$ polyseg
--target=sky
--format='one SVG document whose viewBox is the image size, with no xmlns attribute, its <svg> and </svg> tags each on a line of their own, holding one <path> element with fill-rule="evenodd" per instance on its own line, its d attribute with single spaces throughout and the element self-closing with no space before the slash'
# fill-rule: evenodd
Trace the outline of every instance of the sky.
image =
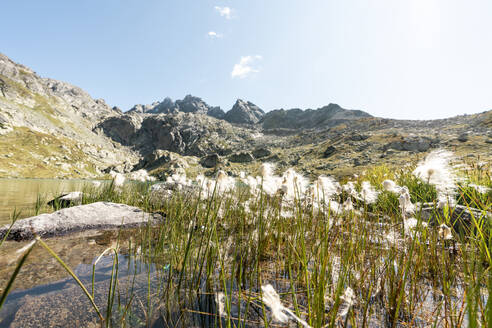
<svg viewBox="0 0 492 328">
<path fill-rule="evenodd" d="M 127 110 L 137 103 L 148 104 L 165 98 L 180 99 L 189 94 L 201 97 L 209 104 L 228 111 L 238 98 L 251 101 L 266 111 L 282 108 L 318 108 L 334 102 L 345 108 L 364 110 L 375 116 L 404 119 L 433 119 L 481 112 L 492 109 L 492 0 L 166 0 L 106 0 L 62 1 L 17 0 L 2 2 L 0 26 L 0 51 L 15 61 L 30 67 L 42 76 L 69 82 L 86 90 L 95 98 L 104 98 L 108 104 Z"/>
</svg>

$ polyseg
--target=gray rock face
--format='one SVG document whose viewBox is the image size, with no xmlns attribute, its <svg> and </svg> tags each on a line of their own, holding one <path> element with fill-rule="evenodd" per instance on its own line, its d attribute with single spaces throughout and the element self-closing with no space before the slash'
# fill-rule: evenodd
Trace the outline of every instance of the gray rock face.
<svg viewBox="0 0 492 328">
<path fill-rule="evenodd" d="M 143 157 L 140 161 L 134 168 L 135 170 L 142 169 L 151 170 L 170 162 L 170 161 L 174 159 L 170 152 L 169 151 L 159 150 L 155 150 L 155 151 Z"/>
<path fill-rule="evenodd" d="M 50 214 L 42 214 L 34 217 L 18 220 L 13 226 L 6 240 L 24 240 L 33 239 L 35 234 L 41 237 L 46 237 L 62 235 L 83 230 L 98 229 L 112 229 L 120 227 L 135 227 L 149 223 L 153 223 L 159 218 L 144 212 L 138 208 L 122 204 L 118 204 L 105 202 L 99 202 L 90 204 L 72 207 L 60 210 Z M 0 238 L 4 237 L 8 230 L 8 225 L 0 228 Z"/>
<path fill-rule="evenodd" d="M 134 113 L 120 117 L 107 119 L 98 125 L 95 129 L 100 129 L 114 140 L 125 145 L 131 146 L 144 157 L 158 150 L 165 150 L 184 155 L 201 157 L 213 153 L 221 153 L 224 148 L 224 144 L 234 143 L 240 145 L 249 134 L 246 130 L 238 127 L 234 128 L 231 124 L 223 120 L 219 120 L 202 113 L 187 113 L 179 112 L 175 114 L 138 114 Z M 138 126 L 133 119 L 138 116 L 141 120 Z"/>
<path fill-rule="evenodd" d="M 358 110 L 347 110 L 342 108 L 336 104 L 329 104 L 329 105 L 315 110 L 309 109 L 305 110 L 297 109 L 284 110 L 284 109 L 275 110 L 271 111 L 264 115 L 260 122 L 265 129 L 278 129 L 280 128 L 295 129 L 327 128 L 352 120 L 373 117 L 365 112 Z"/>
<path fill-rule="evenodd" d="M 96 130 L 101 128 L 105 135 L 118 142 L 124 145 L 131 145 L 136 134 L 140 128 L 142 123 L 142 117 L 135 115 L 125 115 L 121 116 L 111 117 L 101 122 L 96 128 Z"/>
<path fill-rule="evenodd" d="M 225 114 L 224 119 L 230 123 L 243 124 L 255 124 L 259 122 L 261 118 L 265 115 L 264 111 L 254 104 L 248 101 L 244 101 L 240 99 L 238 99 L 232 109 Z"/>
<path fill-rule="evenodd" d="M 33 147 L 31 158 L 26 158 L 26 163 L 34 168 L 43 167 L 44 170 L 52 170 L 56 176 L 64 176 L 70 173 L 71 169 L 86 177 L 94 174 L 83 168 L 89 165 L 96 168 L 96 172 L 123 159 L 130 158 L 134 161 L 136 156 L 124 147 L 115 148 L 110 139 L 92 129 L 100 120 L 122 115 L 120 111 L 107 105 L 103 99 L 94 99 L 85 91 L 68 83 L 38 76 L 32 69 L 14 62 L 4 55 L 0 53 L 0 136 L 11 132 L 25 135 L 32 132 L 54 136 L 70 148 L 66 152 L 76 151 L 75 147 L 83 151 L 86 155 L 78 168 L 74 163 L 63 163 L 66 169 L 58 170 L 53 164 L 45 160 L 46 155 L 41 147 Z M 111 155 L 100 157 L 100 153 L 106 153 Z"/>
</svg>

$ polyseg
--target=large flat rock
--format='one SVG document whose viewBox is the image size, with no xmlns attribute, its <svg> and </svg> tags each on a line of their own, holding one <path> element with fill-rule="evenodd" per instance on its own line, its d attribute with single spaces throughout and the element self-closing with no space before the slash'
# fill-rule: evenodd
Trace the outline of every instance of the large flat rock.
<svg viewBox="0 0 492 328">
<path fill-rule="evenodd" d="M 13 226 L 6 240 L 27 240 L 32 239 L 37 235 L 41 237 L 46 237 L 62 235 L 79 231 L 95 229 L 110 229 L 122 227 L 136 227 L 150 222 L 151 223 L 161 218 L 161 216 L 147 213 L 136 207 L 126 205 L 107 202 L 99 202 L 90 204 L 71 207 L 60 210 L 50 214 L 43 214 L 29 218 L 18 220 Z M 0 240 L 8 232 L 9 224 L 0 228 Z"/>
</svg>

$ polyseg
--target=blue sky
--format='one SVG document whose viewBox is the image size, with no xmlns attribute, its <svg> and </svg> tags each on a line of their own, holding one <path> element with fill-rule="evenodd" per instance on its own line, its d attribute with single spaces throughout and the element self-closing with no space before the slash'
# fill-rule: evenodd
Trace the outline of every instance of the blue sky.
<svg viewBox="0 0 492 328">
<path fill-rule="evenodd" d="M 2 3 L 0 26 L 0 51 L 16 61 L 32 68 L 42 76 L 66 81 L 83 88 L 96 98 L 104 98 L 108 103 L 126 110 L 138 103 L 148 103 L 165 98 L 182 99 L 187 93 L 199 96 L 212 105 L 219 105 L 225 110 L 230 109 L 237 98 L 249 100 L 266 110 L 281 108 L 317 108 L 330 103 L 337 103 L 346 108 L 362 109 L 376 116 L 417 119 L 447 117 L 460 114 L 481 112 L 492 108 L 492 0 L 183 0 L 135 0 L 33 1 L 16 0 Z"/>
</svg>

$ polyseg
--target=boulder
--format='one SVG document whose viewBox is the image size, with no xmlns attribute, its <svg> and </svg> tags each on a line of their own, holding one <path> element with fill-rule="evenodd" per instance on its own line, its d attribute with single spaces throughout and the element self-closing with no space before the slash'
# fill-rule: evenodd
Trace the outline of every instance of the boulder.
<svg viewBox="0 0 492 328">
<path fill-rule="evenodd" d="M 323 154 L 323 158 L 327 158 L 333 155 L 337 150 L 333 145 L 331 145 L 327 147 Z"/>
<path fill-rule="evenodd" d="M 354 141 L 363 141 L 369 138 L 369 136 L 368 135 L 364 135 L 356 133 L 354 134 L 352 134 L 349 138 L 349 140 Z"/>
<path fill-rule="evenodd" d="M 49 237 L 68 234 L 74 232 L 97 229 L 114 229 L 122 227 L 135 227 L 156 222 L 163 217 L 159 215 L 155 215 L 144 212 L 139 208 L 126 205 L 107 202 L 99 202 L 95 203 L 67 208 L 48 214 L 44 214 L 16 221 L 6 239 L 16 241 L 33 239 L 37 235 L 41 237 Z M 6 225 L 0 228 L 0 240 L 4 238 L 8 231 L 10 225 Z"/>
<path fill-rule="evenodd" d="M 260 147 L 262 148 L 257 148 L 254 150 L 253 150 L 252 154 L 255 158 L 259 159 L 260 158 L 266 157 L 271 155 L 272 153 L 269 149 L 265 147 Z"/>
<path fill-rule="evenodd" d="M 426 152 L 430 149 L 438 146 L 440 141 L 436 138 L 432 139 L 428 137 L 412 136 L 408 136 L 396 141 L 391 142 L 383 147 L 383 150 L 392 149 L 400 151 Z"/>
<path fill-rule="evenodd" d="M 432 203 L 423 203 L 417 211 L 421 216 L 422 220 L 434 225 L 438 225 L 442 221 L 444 217 L 448 216 L 450 221 L 455 231 L 460 232 L 466 231 L 474 227 L 474 220 L 479 221 L 482 219 L 492 219 L 492 214 L 489 212 L 482 211 L 478 209 L 460 205 L 451 206 L 453 207 L 446 214 L 443 209 L 437 207 Z"/>
<path fill-rule="evenodd" d="M 460 135 L 459 135 L 457 139 L 460 142 L 467 142 L 468 140 L 468 134 L 464 133 Z"/>
<path fill-rule="evenodd" d="M 239 163 L 245 163 L 254 161 L 254 159 L 250 152 L 240 152 L 239 153 L 231 154 L 233 155 L 229 156 L 229 160 L 230 162 Z"/>
<path fill-rule="evenodd" d="M 200 163 L 203 167 L 208 168 L 212 168 L 216 167 L 220 160 L 219 156 L 216 154 L 211 154 L 204 157 L 200 160 Z"/>
<path fill-rule="evenodd" d="M 56 209 L 70 207 L 76 205 L 80 205 L 82 202 L 83 193 L 79 191 L 74 191 L 76 192 L 71 192 L 60 196 L 55 198 L 46 204 Z"/>
</svg>

